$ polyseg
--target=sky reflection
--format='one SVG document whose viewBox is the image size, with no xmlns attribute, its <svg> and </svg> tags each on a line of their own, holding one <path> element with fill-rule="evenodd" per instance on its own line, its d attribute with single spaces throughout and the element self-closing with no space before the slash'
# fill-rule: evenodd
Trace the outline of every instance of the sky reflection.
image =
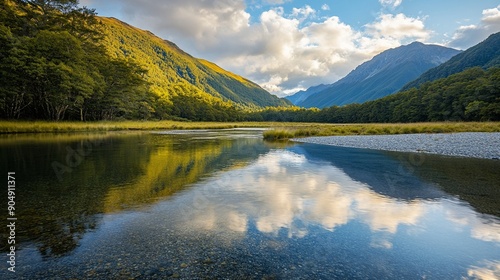
<svg viewBox="0 0 500 280">
<path fill-rule="evenodd" d="M 55 275 L 65 278 L 143 278 L 146 274 L 154 278 L 167 278 L 176 274 L 182 279 L 205 278 L 245 278 L 311 279 L 416 279 L 465 279 L 469 278 L 500 279 L 500 227 L 496 189 L 499 179 L 497 162 L 429 156 L 412 155 L 304 144 L 281 146 L 263 142 L 258 133 L 242 134 L 236 131 L 207 136 L 144 134 L 127 137 L 116 137 L 104 142 L 60 184 L 45 176 L 51 161 L 65 156 L 66 143 L 27 148 L 22 146 L 3 150 L 26 159 L 31 176 L 24 176 L 22 203 L 29 206 L 21 216 L 28 238 L 19 246 L 20 276 L 29 279 L 40 279 Z M 28 161 L 35 150 L 52 157 L 36 157 L 49 162 Z"/>
<path fill-rule="evenodd" d="M 288 150 L 275 150 L 260 157 L 248 166 L 223 173 L 197 184 L 193 191 L 191 203 L 185 212 L 185 222 L 184 226 L 207 230 L 222 231 L 228 230 L 241 234 L 246 232 L 252 222 L 256 229 L 262 233 L 277 235 L 283 229 L 288 230 L 288 237 L 303 237 L 308 234 L 310 226 L 318 225 L 326 230 L 331 231 L 352 221 L 361 222 L 373 232 L 378 232 L 394 235 L 404 227 L 408 232 L 413 226 L 413 233 L 417 232 L 419 227 L 425 229 L 426 224 L 421 221 L 423 217 L 437 211 L 442 212 L 446 219 L 442 223 L 456 230 L 464 230 L 469 227 L 470 237 L 498 244 L 500 234 L 498 221 L 484 219 L 474 213 L 470 208 L 446 199 L 440 201 L 420 199 L 404 200 L 377 193 L 369 185 L 352 179 L 341 169 L 328 162 L 309 160 L 304 155 Z M 386 240 L 379 240 L 373 243 L 376 247 L 391 248 L 390 242 Z"/>
</svg>

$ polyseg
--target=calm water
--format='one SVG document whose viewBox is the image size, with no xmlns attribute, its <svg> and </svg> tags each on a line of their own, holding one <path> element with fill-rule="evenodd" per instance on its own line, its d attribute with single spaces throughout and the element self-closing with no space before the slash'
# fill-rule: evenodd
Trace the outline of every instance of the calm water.
<svg viewBox="0 0 500 280">
<path fill-rule="evenodd" d="M 260 131 L 244 130 L 224 130 L 199 132 L 72 134 L 1 136 L 2 172 L 15 171 L 17 188 L 16 205 L 16 274 L 7 271 L 7 230 L 2 226 L 2 262 L 0 278 L 100 278 L 129 279 L 133 278 L 242 279 L 457 279 L 465 278 L 500 279 L 500 161 L 469 159 L 332 147 L 308 144 L 275 144 L 263 142 Z"/>
</svg>

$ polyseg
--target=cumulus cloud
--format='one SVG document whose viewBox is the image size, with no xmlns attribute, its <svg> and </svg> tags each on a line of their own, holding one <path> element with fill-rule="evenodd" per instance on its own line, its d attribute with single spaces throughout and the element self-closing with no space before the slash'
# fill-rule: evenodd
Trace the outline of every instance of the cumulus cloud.
<svg viewBox="0 0 500 280">
<path fill-rule="evenodd" d="M 273 5 L 278 5 L 286 3 L 284 2 L 288 2 L 291 0 L 264 0 L 263 2 L 264 4 Z"/>
<path fill-rule="evenodd" d="M 428 39 L 430 35 L 429 31 L 425 29 L 424 23 L 421 19 L 408 17 L 403 14 L 391 15 L 393 14 L 382 14 L 377 22 L 370 24 L 366 25 L 368 34 L 370 34 L 375 38 L 379 38 L 383 37 L 388 38 L 395 40 L 400 40 L 404 39 L 409 38 L 424 40 Z"/>
<path fill-rule="evenodd" d="M 291 16 L 299 19 L 304 20 L 310 17 L 315 15 L 316 11 L 313 9 L 308 5 L 304 6 L 306 7 L 300 8 L 294 8 L 293 7 Z"/>
<path fill-rule="evenodd" d="M 461 49 L 466 49 L 484 40 L 490 35 L 494 33 L 500 32 L 500 5 L 494 8 L 483 10 L 482 14 L 483 16 L 480 23 L 476 25 L 470 25 L 462 26 L 456 31 L 451 40 L 448 44 L 449 46 Z"/>
<path fill-rule="evenodd" d="M 401 5 L 403 0 L 379 0 L 380 3 L 384 6 L 396 7 L 400 5 Z"/>
<path fill-rule="evenodd" d="M 305 27 L 299 27 L 300 19 L 286 18 L 272 10 L 262 14 L 259 26 L 255 26 L 260 36 L 259 42 L 264 46 L 262 53 L 245 54 L 234 57 L 228 57 L 224 59 L 224 64 L 234 69 L 244 61 L 251 61 L 244 70 L 245 74 L 249 75 L 271 92 L 280 92 L 289 88 L 294 88 L 303 83 L 305 79 L 313 77 L 321 77 L 329 80 L 337 79 L 345 74 L 360 61 L 350 61 L 349 57 L 356 48 L 353 39 L 358 37 L 357 33 L 349 26 L 341 22 L 338 17 L 331 17 L 319 23 L 314 23 Z"/>
<path fill-rule="evenodd" d="M 130 18 L 137 22 L 142 26 L 150 26 L 155 30 L 164 30 L 159 36 L 165 36 L 174 39 L 178 39 L 187 45 L 194 44 L 196 49 L 203 51 L 227 43 L 225 42 L 219 42 L 245 30 L 249 27 L 249 22 L 250 16 L 245 10 L 245 3 L 240 0 L 214 0 L 200 1 L 172 0 L 168 1 L 124 0 L 117 4 L 123 6 L 124 13 Z"/>
<path fill-rule="evenodd" d="M 377 54 L 387 49 L 397 47 L 405 43 L 410 43 L 414 41 L 426 42 L 431 37 L 431 31 L 426 29 L 424 23 L 423 19 L 408 17 L 403 14 L 391 15 L 393 14 L 381 14 L 375 22 L 365 25 L 365 29 L 362 37 L 357 40 L 359 50 L 365 53 Z"/>
</svg>

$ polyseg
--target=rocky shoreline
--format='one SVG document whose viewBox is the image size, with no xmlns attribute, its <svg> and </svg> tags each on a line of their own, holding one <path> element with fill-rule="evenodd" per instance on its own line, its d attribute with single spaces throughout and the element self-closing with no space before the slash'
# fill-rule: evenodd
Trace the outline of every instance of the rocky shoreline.
<svg viewBox="0 0 500 280">
<path fill-rule="evenodd" d="M 329 145 L 345 147 L 372 149 L 391 151 L 408 152 L 414 152 L 463 157 L 493 159 L 500 159 L 500 133 L 481 133 L 471 132 L 469 133 L 431 134 L 411 134 L 389 135 L 361 136 L 335 136 L 317 137 L 295 138 L 290 140 L 298 142 Z"/>
</svg>

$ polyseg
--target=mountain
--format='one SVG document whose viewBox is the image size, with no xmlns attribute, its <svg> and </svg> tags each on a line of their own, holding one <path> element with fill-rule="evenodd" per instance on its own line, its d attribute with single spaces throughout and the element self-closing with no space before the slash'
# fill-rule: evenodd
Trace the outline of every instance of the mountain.
<svg viewBox="0 0 500 280">
<path fill-rule="evenodd" d="M 345 77 L 321 91 L 312 94 L 304 100 L 294 104 L 303 107 L 317 107 L 322 108 L 334 105 L 344 105 L 352 103 L 361 103 L 383 97 L 394 93 L 400 90 L 402 86 L 418 77 L 427 70 L 445 62 L 460 52 L 457 50 L 435 45 L 426 45 L 415 41 L 414 43 L 385 51 L 359 66 Z M 293 96 L 290 100 L 294 100 Z"/>
<path fill-rule="evenodd" d="M 318 92 L 322 91 L 331 86 L 332 85 L 328 85 L 320 84 L 321 85 L 311 87 L 304 91 L 302 90 L 290 96 L 284 97 L 294 104 L 298 104 L 302 102 L 310 96 Z"/>
<path fill-rule="evenodd" d="M 485 41 L 478 44 L 455 56 L 445 63 L 437 67 L 431 69 L 424 73 L 417 79 L 409 83 L 403 87 L 403 91 L 414 87 L 418 87 L 423 83 L 436 80 L 441 78 L 445 78 L 449 76 L 463 71 L 468 68 L 479 67 L 486 69 L 496 66 L 500 66 L 500 33 L 490 35 Z"/>
<path fill-rule="evenodd" d="M 149 71 L 147 78 L 151 85 L 151 90 L 159 96 L 169 101 L 175 96 L 181 94 L 191 95 L 195 93 L 204 97 L 208 100 L 218 100 L 233 103 L 241 108 L 252 108 L 270 106 L 286 106 L 292 104 L 287 101 L 269 93 L 258 85 L 240 76 L 225 70 L 213 63 L 202 59 L 198 59 L 183 51 L 175 44 L 169 41 L 161 39 L 150 32 L 139 29 L 114 18 L 99 18 L 104 25 L 105 39 L 103 44 L 111 55 L 117 58 L 130 59 Z"/>
<path fill-rule="evenodd" d="M 383 123 L 429 122 L 444 121 L 500 121 L 500 115 L 500 79 L 500 68 L 494 67 L 485 70 L 479 67 L 473 67 L 448 77 L 424 84 L 419 88 L 412 88 L 406 91 L 402 91 L 395 94 L 361 104 L 352 104 L 340 107 L 333 106 L 320 111 L 318 119 L 325 121 L 337 123 L 343 122 L 348 123 L 366 123 L 370 122 Z"/>
</svg>

